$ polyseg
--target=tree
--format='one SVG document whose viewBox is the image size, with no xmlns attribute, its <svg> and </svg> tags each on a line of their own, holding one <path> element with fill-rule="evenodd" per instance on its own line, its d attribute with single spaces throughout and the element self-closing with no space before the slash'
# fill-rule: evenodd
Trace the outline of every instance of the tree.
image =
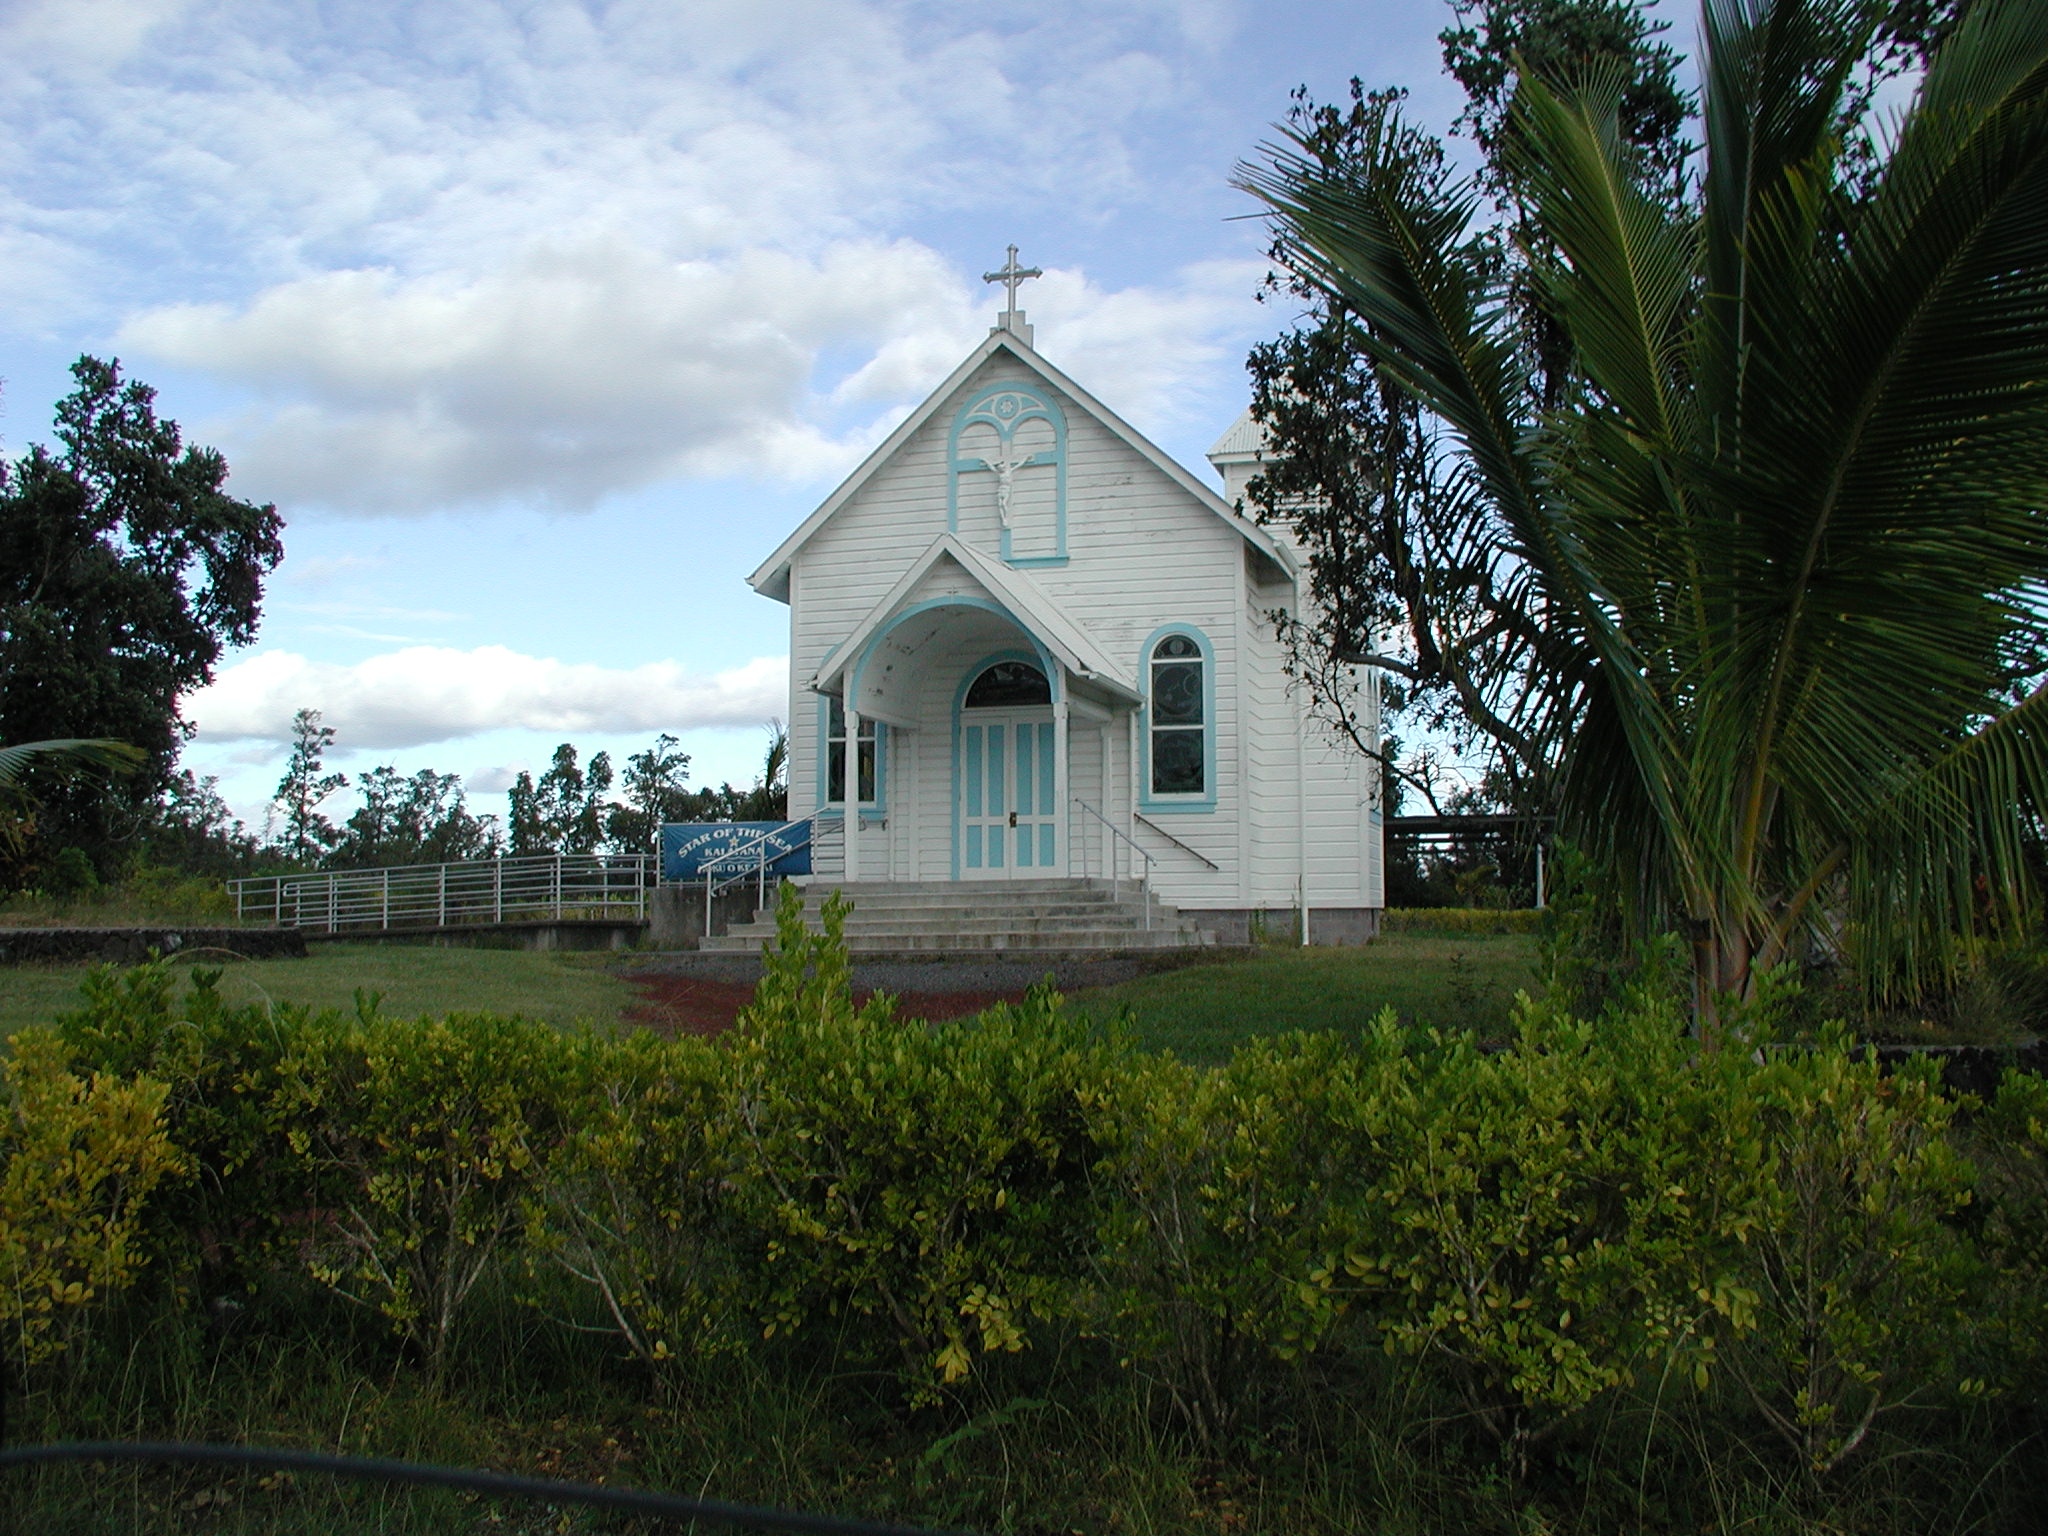
<svg viewBox="0 0 2048 1536">
<path fill-rule="evenodd" d="M 787 799 L 788 735 L 781 721 L 770 722 L 761 773 L 748 791 L 737 792 L 729 785 L 723 787 L 722 793 L 730 804 L 732 820 L 779 821 L 787 820 Z"/>
<path fill-rule="evenodd" d="M 1339 175 L 1298 131 L 1241 179 L 1271 207 L 1290 265 L 1351 316 L 1374 369 L 1439 432 L 1447 532 L 1520 572 L 1542 641 L 1519 679 L 1489 683 L 1574 701 L 1556 798 L 1565 827 L 1615 879 L 1638 931 L 1678 926 L 1690 937 L 1702 1027 L 1808 939 L 1848 944 L 1874 986 L 1903 986 L 1950 958 L 1955 934 L 2020 920 L 2030 899 L 2025 857 L 2048 791 L 2042 728 L 2048 527 L 2048 8 L 2018 0 L 1978 0 L 1935 52 L 1914 101 L 1864 175 L 1842 149 L 1853 75 L 1877 44 L 1878 27 L 1854 0 L 1709 0 L 1705 16 L 1704 159 L 1696 204 L 1677 208 L 1623 128 L 1624 72 L 1596 67 L 1566 86 L 1522 74 L 1512 106 L 1531 218 L 1555 253 L 1536 273 L 1572 351 L 1571 386 L 1543 400 L 1488 244 L 1474 231 L 1482 187 L 1417 175 L 1394 129 Z"/>
<path fill-rule="evenodd" d="M 693 807 L 693 797 L 686 786 L 690 756 L 678 750 L 679 740 L 663 732 L 648 750 L 628 757 L 621 781 L 626 803 L 610 807 L 605 816 L 606 833 L 610 846 L 621 853 L 656 853 L 661 824 L 687 819 Z"/>
<path fill-rule="evenodd" d="M 779 720 L 770 722 L 761 773 L 750 787 L 742 789 L 727 782 L 714 789 L 708 787 L 684 797 L 677 807 L 683 813 L 670 819 L 702 821 L 783 821 L 787 819 L 787 775 L 788 741 L 785 727 Z"/>
<path fill-rule="evenodd" d="M 1566 686 L 1551 621 L 1506 529 L 1475 527 L 1460 460 L 1440 446 L 1442 422 L 1380 370 L 1359 331 L 1364 322 L 1293 259 L 1280 238 L 1264 297 L 1303 304 L 1302 322 L 1250 354 L 1254 413 L 1266 430 L 1270 462 L 1247 496 L 1260 517 L 1289 521 L 1309 554 L 1312 612 L 1283 622 L 1295 673 L 1318 711 L 1384 765 L 1392 795 L 1407 787 L 1435 805 L 1429 763 L 1401 755 L 1404 738 L 1423 753 L 1477 755 L 1466 785 L 1491 784 L 1496 802 L 1526 812 L 1548 812 L 1556 772 L 1585 700 Z M 1470 187 L 1492 212 L 1468 226 L 1472 261 L 1490 271 L 1503 324 L 1495 339 L 1518 350 L 1526 417 L 1562 407 L 1583 384 L 1568 333 L 1552 311 L 1541 275 L 1559 256 L 1530 199 L 1527 155 L 1511 104 L 1524 73 L 1560 88 L 1594 70 L 1618 75 L 1617 128 L 1638 156 L 1638 183 L 1677 218 L 1690 206 L 1694 101 L 1678 86 L 1677 58 L 1635 0 L 1472 0 L 1452 6 L 1456 23 L 1441 34 L 1446 68 L 1467 93 L 1457 124 L 1483 155 Z M 1440 142 L 1399 118 L 1403 91 L 1367 92 L 1354 80 L 1348 107 L 1318 105 L 1298 91 L 1287 125 L 1299 152 L 1333 178 L 1364 178 L 1370 165 L 1397 165 L 1423 200 L 1444 207 L 1454 187 Z M 1845 180 L 1867 191 L 1870 137 L 1858 131 L 1879 82 L 1924 62 L 1955 21 L 1961 0 L 1912 0 L 1881 6 L 1876 36 L 1842 90 L 1836 125 L 1846 145 Z M 1367 660 L 1382 670 L 1387 740 L 1375 743 L 1363 728 L 1353 667 Z"/>
<path fill-rule="evenodd" d="M 154 817 L 144 832 L 143 849 L 149 862 L 188 874 L 228 879 L 251 874 L 261 850 L 257 842 L 219 794 L 217 776 L 199 777 L 187 768 L 172 778 L 158 799 Z"/>
<path fill-rule="evenodd" d="M 45 850 L 77 845 L 108 873 L 168 779 L 187 728 L 178 715 L 179 696 L 209 681 L 226 646 L 246 644 L 256 633 L 264 580 L 282 557 L 278 513 L 226 494 L 227 465 L 217 451 L 183 444 L 177 424 L 156 418 L 152 389 L 122 378 L 118 363 L 83 357 L 72 369 L 77 389 L 56 407 L 57 454 L 39 446 L 0 470 L 0 740 L 113 737 L 144 751 L 145 765 L 115 786 L 82 780 L 51 788 L 38 815 L 37 841 Z"/>
<path fill-rule="evenodd" d="M 477 817 L 467 810 L 461 775 L 422 769 L 408 777 L 386 764 L 359 775 L 355 784 L 363 802 L 342 827 L 334 847 L 323 862 L 328 868 L 371 868 L 408 864 L 434 864 L 495 857 L 499 843 L 494 817 Z"/>
<path fill-rule="evenodd" d="M 302 708 L 295 713 L 292 724 L 293 742 L 284 774 L 279 783 L 272 803 L 277 829 L 275 847 L 288 858 L 306 867 L 316 863 L 338 842 L 339 834 L 319 808 L 330 796 L 348 785 L 346 774 L 324 772 L 324 755 L 335 739 L 335 729 L 322 725 L 320 711 Z"/>
<path fill-rule="evenodd" d="M 1281 618 L 1293 670 L 1318 712 L 1382 765 L 1396 794 L 1404 784 L 1436 807 L 1429 762 L 1403 759 L 1397 733 L 1376 744 L 1364 727 L 1354 667 L 1367 662 L 1382 670 L 1385 715 L 1417 725 L 1423 740 L 1487 747 L 1486 775 L 1521 810 L 1547 809 L 1551 777 L 1577 714 L 1573 692 L 1524 686 L 1530 673 L 1556 674 L 1550 621 L 1508 539 L 1474 536 L 1457 466 L 1440 451 L 1437 422 L 1373 362 L 1358 315 L 1294 263 L 1285 236 L 1275 242 L 1268 297 L 1293 297 L 1309 306 L 1305 322 L 1250 354 L 1254 415 L 1265 427 L 1271 460 L 1248 497 L 1261 517 L 1288 521 L 1310 556 L 1310 612 Z M 1486 155 L 1477 178 L 1500 216 L 1474 231 L 1471 255 L 1495 280 L 1507 330 L 1528 362 L 1525 411 L 1561 400 L 1572 376 L 1571 350 L 1534 277 L 1547 243 L 1526 202 L 1508 101 L 1518 64 L 1552 78 L 1593 67 L 1622 74 L 1628 139 L 1674 200 L 1682 185 L 1688 100 L 1675 81 L 1675 58 L 1637 7 L 1626 0 L 1484 0 L 1453 8 L 1459 24 L 1442 34 L 1446 66 L 1468 92 L 1461 122 Z M 1358 177 L 1375 165 L 1406 179 L 1417 199 L 1442 204 L 1454 184 L 1440 142 L 1400 120 L 1401 90 L 1367 93 L 1355 79 L 1348 108 L 1315 104 L 1298 91 L 1287 127 L 1301 154 L 1332 178 Z"/>
<path fill-rule="evenodd" d="M 549 767 L 537 780 L 522 770 L 508 794 L 511 855 L 598 852 L 605 835 L 605 797 L 614 781 L 609 755 L 601 751 L 591 757 L 587 771 L 579 767 L 577 748 L 566 742 L 557 746 Z"/>
</svg>

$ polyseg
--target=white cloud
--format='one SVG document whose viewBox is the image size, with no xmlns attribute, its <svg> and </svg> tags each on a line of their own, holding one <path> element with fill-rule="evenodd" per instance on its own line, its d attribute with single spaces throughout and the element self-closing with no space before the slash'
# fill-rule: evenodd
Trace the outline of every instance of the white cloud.
<svg viewBox="0 0 2048 1536">
<path fill-rule="evenodd" d="M 600 8 L 568 0 L 421 7 L 367 0 L 341 14 L 254 0 L 17 0 L 0 54 L 0 277 L 35 313 L 94 325 L 138 362 L 191 369 L 242 403 L 189 426 L 227 451 L 241 495 L 376 516 L 510 503 L 574 510 L 665 479 L 738 474 L 815 481 L 848 469 L 980 335 L 994 306 L 972 271 L 933 250 L 937 231 L 1002 213 L 1003 233 L 1174 203 L 1182 196 L 1134 144 L 1134 128 L 1173 122 L 1243 14 L 1235 0 L 1051 1 L 1019 11 L 965 12 L 927 0 L 627 0 Z M 1048 335 L 1074 370 L 1106 360 L 1092 387 L 1139 415 L 1213 360 L 1211 304 L 1196 278 L 1171 272 L 1117 295 L 1039 284 L 1043 324 L 1071 296 L 1087 302 Z"/>
<path fill-rule="evenodd" d="M 137 50 L 151 31 L 187 9 L 186 0 L 19 0 L 0 16 L 0 46 L 24 55 L 101 67 L 121 62 Z"/>
<path fill-rule="evenodd" d="M 475 278 L 401 277 L 387 269 L 333 272 L 273 287 L 245 305 L 176 305 L 135 317 L 122 332 L 122 346 L 231 379 L 276 401 L 219 427 L 244 492 L 294 507 L 321 505 L 363 515 L 418 514 L 452 506 L 517 502 L 573 511 L 668 478 L 752 473 L 793 481 L 825 479 L 848 470 L 985 331 L 990 302 L 919 242 L 845 242 L 812 259 L 757 249 L 714 260 L 675 261 L 615 234 L 533 246 L 512 263 Z M 1189 380 L 1213 374 L 1262 269 L 1256 263 L 1215 261 L 1193 265 L 1166 284 L 1109 292 L 1076 271 L 1052 269 L 1025 295 L 1054 317 L 1041 334 L 1049 355 L 1135 420 L 1173 419 Z M 815 376 L 827 356 L 866 358 L 823 389 Z"/>
<path fill-rule="evenodd" d="M 318 709 L 343 750 L 402 748 L 453 740 L 506 728 L 572 733 L 669 730 L 758 725 L 787 711 L 787 660 L 768 656 L 707 677 L 670 660 L 631 668 L 610 668 L 524 655 L 499 645 L 464 650 L 414 645 L 351 665 L 318 662 L 285 650 L 259 653 L 222 670 L 211 685 L 187 697 L 183 706 L 202 743 L 289 740 L 292 715 L 301 708 Z"/>
<path fill-rule="evenodd" d="M 221 375 L 281 400 L 225 428 L 240 486 L 289 505 L 323 504 L 363 513 L 404 513 L 511 499 L 571 510 L 669 476 L 752 472 L 805 480 L 848 467 L 868 445 L 862 427 L 838 433 L 818 420 L 810 376 L 824 348 L 870 349 L 879 338 L 938 335 L 960 340 L 969 299 L 937 254 L 913 242 L 847 242 L 814 259 L 758 250 L 721 260 L 675 261 L 617 235 L 532 246 L 514 262 L 471 279 L 403 278 L 385 269 L 328 273 L 273 287 L 245 305 L 176 305 L 135 317 L 120 342 L 160 360 Z"/>
<path fill-rule="evenodd" d="M 465 778 L 465 790 L 472 794 L 487 794 L 502 793 L 510 789 L 521 770 L 516 766 L 499 764 L 480 767 L 467 774 Z"/>
<path fill-rule="evenodd" d="M 1244 353 L 1246 324 L 1264 318 L 1247 302 L 1266 268 L 1259 262 L 1216 260 L 1189 265 L 1168 284 L 1106 291 L 1076 274 L 1049 268 L 1040 284 L 1045 322 L 1037 327 L 1039 345 L 1061 368 L 1112 409 L 1147 430 L 1194 416 L 1205 419 L 1216 414 L 1215 403 L 1189 394 L 1189 381 L 1215 378 L 1227 352 Z"/>
</svg>

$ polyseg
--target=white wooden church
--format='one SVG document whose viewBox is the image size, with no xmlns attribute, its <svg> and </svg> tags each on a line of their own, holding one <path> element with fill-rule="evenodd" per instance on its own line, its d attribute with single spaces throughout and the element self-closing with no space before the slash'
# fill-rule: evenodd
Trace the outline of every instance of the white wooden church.
<svg viewBox="0 0 2048 1536">
<path fill-rule="evenodd" d="M 1307 593 L 1306 565 L 1284 529 L 1260 525 L 1236 508 L 1259 459 L 1259 431 L 1246 413 L 1210 452 L 1221 492 L 1170 458 L 1036 351 L 1015 288 L 1023 276 L 1011 248 L 1007 306 L 987 338 L 751 576 L 753 588 L 790 606 L 790 816 L 814 815 L 813 879 L 835 884 L 989 882 L 1099 877 L 1149 866 L 1154 891 L 1227 942 L 1245 942 L 1257 926 L 1322 942 L 1356 942 L 1374 932 L 1383 898 L 1379 784 L 1371 761 L 1316 720 L 1288 679 L 1272 613 L 1299 611 Z"/>
</svg>

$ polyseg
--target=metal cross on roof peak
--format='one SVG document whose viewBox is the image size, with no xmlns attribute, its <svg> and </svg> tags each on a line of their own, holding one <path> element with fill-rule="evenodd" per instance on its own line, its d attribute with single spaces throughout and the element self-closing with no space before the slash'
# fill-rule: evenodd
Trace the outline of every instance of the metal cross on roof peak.
<svg viewBox="0 0 2048 1536">
<path fill-rule="evenodd" d="M 1005 266 L 997 271 L 984 274 L 984 282 L 1003 283 L 1007 291 L 1007 305 L 1004 318 L 1005 327 L 1014 329 L 1014 323 L 1019 313 L 1016 304 L 1017 290 L 1022 281 L 1043 276 L 1042 270 L 1034 267 L 1024 268 L 1018 265 L 1018 247 L 1012 243 L 1007 249 L 1007 260 Z"/>
</svg>

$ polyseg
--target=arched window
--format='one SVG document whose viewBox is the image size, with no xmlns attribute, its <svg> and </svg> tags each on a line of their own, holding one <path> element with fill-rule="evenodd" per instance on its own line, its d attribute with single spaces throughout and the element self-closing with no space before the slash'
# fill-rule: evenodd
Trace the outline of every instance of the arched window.
<svg viewBox="0 0 2048 1536">
<path fill-rule="evenodd" d="M 999 661 L 984 669 L 972 682 L 963 701 L 963 708 L 1027 707 L 1051 704 L 1051 693 L 1047 677 L 1036 665 L 1022 661 Z"/>
<path fill-rule="evenodd" d="M 1176 633 L 1161 638 L 1153 647 L 1149 660 L 1148 696 L 1149 702 L 1150 792 L 1152 796 L 1197 797 L 1207 796 L 1207 680 L 1203 672 L 1207 663 L 1200 645 L 1188 635 Z"/>
<path fill-rule="evenodd" d="M 1067 562 L 1066 475 L 1066 430 L 1064 414 L 1049 394 L 1020 383 L 1006 382 L 985 388 L 962 407 L 954 421 L 949 444 L 949 529 L 975 541 L 995 538 L 1002 558 L 1013 566 L 1058 566 Z"/>
</svg>

